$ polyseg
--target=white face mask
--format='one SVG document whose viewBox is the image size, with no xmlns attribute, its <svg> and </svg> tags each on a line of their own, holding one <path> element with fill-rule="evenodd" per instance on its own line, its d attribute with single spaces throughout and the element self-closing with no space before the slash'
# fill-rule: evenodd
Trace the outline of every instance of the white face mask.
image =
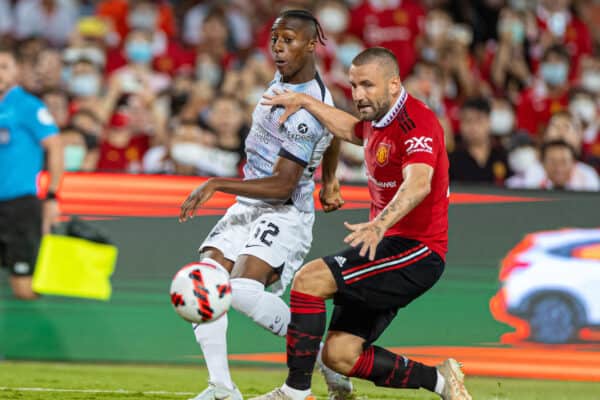
<svg viewBox="0 0 600 400">
<path fill-rule="evenodd" d="M 556 12 L 558 13 L 553 13 L 550 17 L 548 21 L 548 27 L 554 36 L 561 38 L 563 37 L 566 31 L 569 19 L 569 14 L 565 12 Z"/>
<path fill-rule="evenodd" d="M 317 18 L 325 31 L 333 34 L 337 34 L 345 31 L 348 25 L 348 19 L 346 14 L 341 10 L 337 8 L 333 7 L 325 7 L 318 13 Z"/>
<path fill-rule="evenodd" d="M 596 94 L 600 94 L 600 72 L 597 72 L 588 70 L 583 72 L 581 80 L 582 87 L 587 90 Z"/>
<path fill-rule="evenodd" d="M 534 165 L 538 163 L 536 152 L 532 147 L 527 146 L 525 147 L 520 147 L 512 151 L 508 156 L 508 163 L 511 169 L 516 173 L 523 174 Z"/>
<path fill-rule="evenodd" d="M 211 87 L 216 88 L 220 81 L 222 76 L 222 72 L 221 68 L 217 65 L 211 62 L 204 61 L 199 63 L 196 67 L 196 79 L 205 81 L 211 85 Z"/>
<path fill-rule="evenodd" d="M 572 114 L 581 119 L 584 123 L 589 124 L 595 120 L 597 111 L 595 103 L 591 100 L 581 98 L 576 100 L 569 104 L 569 110 Z"/>
<path fill-rule="evenodd" d="M 510 134 L 513 130 L 515 119 L 514 113 L 509 110 L 505 109 L 493 109 L 490 116 L 491 129 L 493 134 L 496 135 L 501 136 Z"/>
<path fill-rule="evenodd" d="M 199 161 L 206 154 L 204 147 L 196 143 L 192 142 L 180 142 L 172 145 L 171 150 L 171 155 L 174 161 L 180 164 L 191 166 L 195 166 L 198 165 Z"/>
<path fill-rule="evenodd" d="M 425 31 L 428 37 L 435 39 L 447 33 L 449 27 L 446 21 L 437 18 L 426 22 L 425 27 Z"/>
</svg>

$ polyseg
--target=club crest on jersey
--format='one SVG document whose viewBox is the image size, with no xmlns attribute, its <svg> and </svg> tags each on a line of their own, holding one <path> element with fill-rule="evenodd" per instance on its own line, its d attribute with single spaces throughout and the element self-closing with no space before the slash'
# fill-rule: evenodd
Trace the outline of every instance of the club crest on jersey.
<svg viewBox="0 0 600 400">
<path fill-rule="evenodd" d="M 389 160 L 389 156 L 391 145 L 387 143 L 379 143 L 378 147 L 377 147 L 375 159 L 377 164 L 380 166 L 383 166 L 387 164 Z"/>
</svg>

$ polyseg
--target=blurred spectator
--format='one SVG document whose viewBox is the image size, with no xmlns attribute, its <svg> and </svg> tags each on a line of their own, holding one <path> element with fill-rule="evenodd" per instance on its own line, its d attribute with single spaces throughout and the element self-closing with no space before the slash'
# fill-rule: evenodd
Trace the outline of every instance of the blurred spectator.
<svg viewBox="0 0 600 400">
<path fill-rule="evenodd" d="M 425 12 L 420 3 L 414 0 L 366 0 L 351 10 L 351 19 L 349 32 L 361 38 L 367 47 L 382 46 L 391 50 L 397 57 L 400 69 L 400 75 L 403 79 L 409 74 L 418 57 L 418 53 L 415 43 L 417 37 L 422 33 L 424 26 Z"/>
<path fill-rule="evenodd" d="M 515 115 L 512 104 L 505 98 L 493 98 L 491 104 L 490 124 L 492 134 L 498 137 L 506 137 L 510 138 L 514 131 L 515 125 Z"/>
<path fill-rule="evenodd" d="M 61 129 L 67 126 L 69 122 L 69 100 L 66 92 L 58 88 L 48 89 L 41 94 L 41 98 L 47 107 L 57 126 Z"/>
<path fill-rule="evenodd" d="M 421 41 L 420 58 L 429 62 L 437 62 L 439 59 L 440 50 L 448 40 L 448 36 L 453 24 L 453 21 L 450 15 L 445 11 L 441 9 L 432 9 L 427 13 L 425 21 L 423 40 Z"/>
<path fill-rule="evenodd" d="M 83 109 L 75 112 L 71 117 L 71 125 L 77 130 L 83 134 L 88 150 L 97 149 L 100 141 L 103 134 L 104 126 L 97 114 L 91 110 Z"/>
<path fill-rule="evenodd" d="M 55 49 L 46 49 L 41 52 L 37 58 L 36 67 L 36 72 L 39 78 L 41 90 L 52 88 L 58 88 L 62 86 L 63 82 L 63 70 L 62 55 L 60 51 Z"/>
<path fill-rule="evenodd" d="M 592 42 L 590 33 L 588 28 L 577 15 L 571 12 L 571 0 L 540 0 L 537 9 L 537 23 L 539 31 L 538 45 L 539 49 L 534 55 L 538 55 L 537 59 L 548 48 L 554 45 L 562 45 L 566 48 L 571 59 L 571 71 L 568 77 L 574 78 L 579 68 L 579 62 L 582 56 L 592 52 Z"/>
<path fill-rule="evenodd" d="M 446 147 L 448 151 L 454 150 L 454 129 L 450 120 L 443 95 L 443 82 L 441 78 L 441 71 L 438 65 L 432 62 L 423 60 L 418 62 L 415 66 L 411 75 L 405 80 L 404 85 L 407 91 L 412 95 L 425 103 L 437 116 L 444 130 Z"/>
<path fill-rule="evenodd" d="M 566 141 L 558 139 L 546 142 L 542 145 L 541 156 L 542 162 L 546 173 L 546 177 L 541 184 L 541 188 L 548 189 L 552 189 L 582 191 L 600 191 L 600 179 L 594 170 L 586 171 L 577 168 L 576 158 L 576 154 L 573 148 Z"/>
<path fill-rule="evenodd" d="M 230 30 L 232 40 L 231 44 L 236 49 L 240 50 L 249 49 L 253 43 L 251 22 L 248 17 L 238 5 L 230 3 L 225 6 L 224 12 L 227 23 L 228 30 Z M 188 45 L 195 46 L 205 41 L 203 25 L 207 16 L 216 2 L 211 2 L 198 4 L 188 10 L 184 18 L 183 39 Z"/>
<path fill-rule="evenodd" d="M 539 160 L 538 151 L 533 141 L 528 133 L 524 132 L 518 132 L 511 138 L 509 147 L 510 151 L 508 155 L 508 164 L 511 170 L 514 174 L 506 180 L 506 187 L 516 189 L 532 189 L 539 188 L 545 176 L 545 172 Z"/>
<path fill-rule="evenodd" d="M 364 152 L 362 147 L 343 141 L 341 144 L 338 167 L 336 175 L 341 181 L 352 182 L 366 182 L 367 180 L 366 167 L 364 163 Z"/>
<path fill-rule="evenodd" d="M 578 120 L 582 127 L 583 132 L 582 137 L 583 141 L 582 152 L 582 157 L 584 161 L 592 165 L 598 170 L 600 170 L 600 120 L 598 110 L 598 106 L 593 95 L 589 92 L 583 89 L 576 89 L 570 94 L 569 110 L 572 115 Z"/>
<path fill-rule="evenodd" d="M 105 135 L 100 145 L 98 167 L 98 171 L 117 172 L 123 172 L 138 173 L 142 171 L 142 160 L 145 153 L 149 147 L 149 141 L 147 135 L 135 135 L 131 128 L 128 115 L 122 112 L 116 112 L 112 117 Z"/>
<path fill-rule="evenodd" d="M 570 60 L 569 55 L 564 47 L 560 46 L 552 46 L 545 53 L 539 70 L 538 79 L 528 88 L 523 91 L 516 102 L 517 114 L 517 127 L 530 133 L 534 137 L 539 135 L 545 128 L 545 126 L 551 115 L 561 110 L 567 106 L 568 102 L 568 79 Z"/>
<path fill-rule="evenodd" d="M 171 6 L 168 1 L 132 0 L 101 0 L 97 6 L 97 15 L 108 18 L 114 26 L 116 31 L 121 39 L 124 39 L 132 28 L 141 29 L 149 29 L 156 24 L 167 36 L 171 37 L 175 35 L 176 31 L 176 24 L 173 12 Z"/>
<path fill-rule="evenodd" d="M 455 151 L 450 154 L 450 179 L 454 181 L 474 183 L 488 183 L 503 184 L 509 173 L 506 151 L 501 147 L 492 144 L 490 116 L 491 107 L 486 98 L 471 98 L 464 102 L 461 111 L 460 136 L 461 140 Z"/>
<path fill-rule="evenodd" d="M 243 104 L 237 99 L 231 96 L 221 95 L 214 100 L 208 114 L 207 123 L 217 133 L 217 146 L 221 149 L 237 155 L 239 161 L 245 157 L 244 146 L 244 141 L 248 128 L 245 123 L 243 111 Z"/>
<path fill-rule="evenodd" d="M 527 51 L 525 44 L 526 35 L 525 16 L 509 8 L 505 8 L 501 11 L 498 26 L 498 41 L 494 44 L 490 44 L 493 55 L 493 60 L 491 68 L 491 80 L 496 89 L 507 94 L 512 101 L 516 100 L 519 92 L 531 83 L 531 74 L 526 55 Z"/>
<path fill-rule="evenodd" d="M 66 75 L 68 85 L 67 89 L 72 98 L 71 106 L 72 110 L 88 109 L 95 112 L 101 108 L 102 100 L 100 91 L 102 87 L 102 77 L 100 69 L 91 60 L 85 59 L 80 59 L 70 66 Z"/>
<path fill-rule="evenodd" d="M 72 32 L 77 20 L 78 15 L 77 2 L 73 0 L 19 0 L 15 6 L 15 21 L 14 26 L 15 32 L 15 36 L 19 39 L 40 35 L 47 39 L 52 45 L 59 46 L 64 46 L 68 41 L 69 37 Z"/>
<path fill-rule="evenodd" d="M 580 83 L 581 87 L 585 89 L 591 93 L 596 97 L 596 101 L 600 102 L 600 54 L 583 59 L 581 65 L 581 74 Z"/>
<path fill-rule="evenodd" d="M 64 170 L 72 172 L 88 172 L 95 171 L 98 158 L 98 152 L 88 152 L 88 149 L 85 137 L 81 131 L 71 126 L 61 129 L 60 136 L 64 152 Z"/>
</svg>

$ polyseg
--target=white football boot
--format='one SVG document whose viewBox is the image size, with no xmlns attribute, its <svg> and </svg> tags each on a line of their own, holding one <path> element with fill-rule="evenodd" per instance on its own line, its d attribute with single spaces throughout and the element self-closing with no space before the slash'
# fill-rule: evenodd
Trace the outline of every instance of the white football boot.
<svg viewBox="0 0 600 400">
<path fill-rule="evenodd" d="M 234 384 L 234 389 L 230 389 L 219 384 L 209 382 L 209 386 L 195 397 L 188 400 L 243 400 L 243 397 L 241 393 L 238 388 Z"/>
</svg>

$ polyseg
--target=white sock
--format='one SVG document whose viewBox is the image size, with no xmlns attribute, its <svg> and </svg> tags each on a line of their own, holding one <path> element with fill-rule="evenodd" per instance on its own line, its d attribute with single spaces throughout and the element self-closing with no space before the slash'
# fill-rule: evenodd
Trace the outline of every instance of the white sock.
<svg viewBox="0 0 600 400">
<path fill-rule="evenodd" d="M 286 335 L 291 316 L 288 305 L 281 298 L 269 292 L 265 291 L 264 285 L 256 280 L 244 278 L 235 278 L 231 279 L 232 295 L 232 307 L 242 313 L 248 316 L 259 325 L 277 335 L 282 336 Z"/>
<path fill-rule="evenodd" d="M 436 368 L 437 374 L 437 379 L 435 387 L 434 392 L 440 395 L 442 394 L 445 384 L 445 379 Z"/>
<path fill-rule="evenodd" d="M 209 374 L 209 381 L 213 383 L 218 383 L 230 389 L 234 387 L 230 374 L 227 357 L 227 346 L 226 335 L 228 323 L 227 313 L 215 321 L 196 325 L 197 324 L 193 324 L 195 337 L 202 350 Z"/>
<path fill-rule="evenodd" d="M 311 394 L 311 393 L 310 389 L 304 390 L 300 390 L 289 387 L 288 385 L 284 383 L 281 388 L 282 391 L 294 400 L 305 400 L 305 398 Z"/>
</svg>

